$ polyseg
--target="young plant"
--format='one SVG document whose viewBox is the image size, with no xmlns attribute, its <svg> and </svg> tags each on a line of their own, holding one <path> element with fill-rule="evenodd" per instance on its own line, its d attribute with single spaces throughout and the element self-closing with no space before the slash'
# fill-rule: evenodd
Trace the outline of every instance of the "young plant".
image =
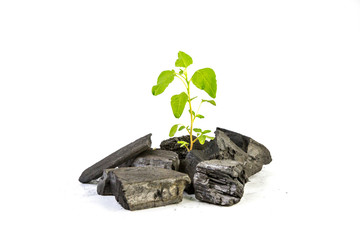
<svg viewBox="0 0 360 240">
<path fill-rule="evenodd" d="M 152 94 L 156 96 L 162 93 L 175 78 L 179 79 L 185 86 L 186 91 L 180 93 L 171 97 L 171 106 L 175 118 L 180 118 L 187 103 L 189 107 L 190 120 L 190 124 L 186 126 L 182 124 L 176 124 L 171 127 L 169 136 L 173 137 L 177 131 L 181 131 L 186 129 L 190 136 L 190 142 L 182 141 L 178 141 L 181 147 L 185 147 L 188 151 L 191 151 L 195 142 L 198 141 L 202 144 L 204 144 L 206 139 L 214 139 L 206 134 L 212 132 L 209 130 L 203 130 L 199 128 L 194 128 L 194 122 L 196 118 L 201 119 L 205 117 L 199 113 L 202 103 L 209 103 L 216 106 L 215 100 L 206 100 L 202 99 L 195 113 L 192 101 L 199 96 L 191 97 L 190 90 L 191 83 L 200 89 L 205 91 L 212 99 L 216 98 L 217 84 L 215 72 L 210 68 L 206 68 L 198 70 L 193 74 L 191 78 L 188 78 L 188 74 L 187 69 L 193 62 L 192 58 L 184 52 L 179 51 L 178 58 L 175 63 L 175 67 L 179 68 L 177 73 L 175 70 L 168 70 L 161 72 L 157 81 L 157 85 L 152 86 Z M 196 132 L 196 138 L 193 140 L 193 133 Z"/>
</svg>

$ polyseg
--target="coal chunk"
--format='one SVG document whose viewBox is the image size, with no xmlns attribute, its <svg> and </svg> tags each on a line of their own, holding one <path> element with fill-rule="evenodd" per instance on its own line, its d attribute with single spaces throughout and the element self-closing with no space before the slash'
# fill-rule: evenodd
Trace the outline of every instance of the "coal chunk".
<svg viewBox="0 0 360 240">
<path fill-rule="evenodd" d="M 182 201 L 183 191 L 186 185 L 190 183 L 190 178 L 185 174 L 172 170 L 155 167 L 127 167 L 125 168 L 119 168 L 109 172 L 112 192 L 116 199 L 121 205 L 124 208 L 130 210 L 137 210 L 168 205 L 180 202 Z"/>
<path fill-rule="evenodd" d="M 247 179 L 241 163 L 237 161 L 229 160 L 210 160 L 208 161 L 204 161 L 198 164 L 196 168 L 196 172 L 194 176 L 194 180 L 195 196 L 198 200 L 218 205 L 225 206 L 230 206 L 239 202 L 243 195 L 244 191 L 244 186 L 247 181 Z"/>
<path fill-rule="evenodd" d="M 181 145 L 176 142 L 181 141 L 190 142 L 190 136 L 188 135 L 185 136 L 177 137 L 170 138 L 165 140 L 160 143 L 160 149 L 172 151 L 177 153 L 179 157 L 180 160 L 185 158 L 188 152 L 186 148 L 179 146 Z M 203 150 L 207 147 L 208 141 L 206 141 L 204 145 L 202 145 L 198 142 L 200 141 L 196 141 L 193 146 L 193 149 L 196 150 Z M 197 138 L 195 137 L 197 136 L 193 136 L 193 139 Z"/>
<path fill-rule="evenodd" d="M 134 167 L 148 166 L 159 167 L 167 169 L 178 170 L 179 168 L 180 160 L 179 162 L 178 154 L 175 152 L 164 150 L 158 149 L 152 150 L 152 149 L 146 151 L 142 153 L 134 159 L 131 166 Z"/>
<path fill-rule="evenodd" d="M 103 169 L 114 168 L 120 165 L 125 164 L 129 161 L 133 160 L 136 156 L 143 152 L 151 147 L 151 134 L 147 135 L 135 141 L 118 150 L 91 166 L 85 170 L 83 172 L 79 178 L 79 181 L 83 183 L 87 183 L 93 180 L 99 178 L 103 173 Z"/>
</svg>

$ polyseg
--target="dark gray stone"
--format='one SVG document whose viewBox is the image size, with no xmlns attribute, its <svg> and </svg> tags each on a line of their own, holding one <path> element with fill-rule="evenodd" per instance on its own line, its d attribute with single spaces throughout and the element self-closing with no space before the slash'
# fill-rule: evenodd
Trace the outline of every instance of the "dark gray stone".
<svg viewBox="0 0 360 240">
<path fill-rule="evenodd" d="M 137 210 L 168 205 L 180 202 L 182 201 L 183 191 L 186 185 L 190 183 L 190 178 L 186 174 L 167 169 L 152 167 L 128 167 L 126 168 L 119 168 L 109 172 L 111 188 L 116 200 L 121 204 L 123 208 L 130 210 Z"/>
<path fill-rule="evenodd" d="M 194 180 L 195 196 L 198 200 L 218 205 L 226 206 L 230 206 L 239 202 L 243 195 L 244 190 L 244 186 L 247 181 L 247 179 L 241 163 L 237 161 L 229 160 L 210 160 L 208 161 L 204 161 L 199 163 L 196 168 L 196 172 L 194 176 Z"/>
<path fill-rule="evenodd" d="M 178 154 L 175 152 L 164 150 L 158 149 L 152 150 L 152 149 L 146 151 L 142 153 L 134 159 L 131 166 L 134 167 L 148 166 L 159 167 L 167 169 L 178 170 L 179 168 L 180 160 L 179 162 Z"/>
<path fill-rule="evenodd" d="M 151 134 L 149 134 L 131 143 L 111 154 L 105 158 L 91 166 L 85 170 L 83 172 L 79 178 L 79 181 L 83 183 L 87 183 L 95 179 L 99 178 L 102 174 L 104 169 L 113 168 L 127 163 L 127 162 L 132 160 L 138 155 L 151 147 Z"/>
<path fill-rule="evenodd" d="M 99 181 L 97 185 L 97 193 L 104 196 L 113 195 L 112 192 L 110 183 L 109 172 L 115 170 L 115 168 L 110 168 L 112 169 L 107 169 L 103 170 L 103 174 Z"/>
</svg>

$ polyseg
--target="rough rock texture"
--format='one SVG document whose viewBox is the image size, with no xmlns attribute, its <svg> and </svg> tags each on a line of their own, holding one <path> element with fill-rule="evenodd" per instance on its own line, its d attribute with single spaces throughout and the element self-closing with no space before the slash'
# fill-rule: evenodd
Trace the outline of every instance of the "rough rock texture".
<svg viewBox="0 0 360 240">
<path fill-rule="evenodd" d="M 188 152 L 187 152 L 186 148 L 182 147 L 179 146 L 181 145 L 176 142 L 181 141 L 191 142 L 190 141 L 190 136 L 188 135 L 185 136 L 177 137 L 170 138 L 161 142 L 160 147 L 161 149 L 166 150 L 172 151 L 177 153 L 179 157 L 180 161 L 185 158 Z M 194 143 L 193 149 L 196 150 L 201 150 L 205 149 L 208 143 L 208 141 L 203 145 L 201 145 L 198 141 Z M 195 137 L 197 136 L 193 136 L 193 139 L 197 138 Z"/>
<path fill-rule="evenodd" d="M 121 204 L 123 208 L 130 210 L 137 210 L 161 206 L 181 202 L 184 188 L 190 183 L 190 178 L 185 174 L 172 170 L 154 167 L 128 167 L 126 168 L 119 168 L 109 172 L 111 188 L 116 200 Z"/>
<path fill-rule="evenodd" d="M 263 165 L 271 162 L 271 157 L 270 153 L 266 147 L 252 139 L 243 135 L 222 128 L 218 128 L 215 132 L 216 137 L 214 140 L 216 143 L 217 150 L 216 159 L 230 159 L 235 160 L 241 162 L 248 178 L 261 170 Z"/>
<path fill-rule="evenodd" d="M 113 195 L 112 192 L 110 183 L 109 172 L 115 170 L 115 168 L 110 168 L 112 169 L 107 169 L 103 170 L 103 174 L 99 181 L 97 185 L 97 193 L 104 196 Z"/>
<path fill-rule="evenodd" d="M 83 172 L 79 178 L 79 181 L 83 183 L 87 183 L 95 179 L 99 178 L 102 174 L 104 169 L 113 168 L 126 163 L 126 162 L 130 161 L 138 155 L 151 147 L 151 134 L 149 134 L 131 143 L 111 154 L 105 158 L 83 171 Z"/>
<path fill-rule="evenodd" d="M 175 152 L 164 150 L 158 149 L 154 149 L 156 150 L 148 150 L 142 153 L 134 159 L 131 166 L 134 167 L 148 166 L 159 167 L 167 169 L 178 170 L 179 168 L 180 160 L 179 162 L 178 154 Z"/>
<path fill-rule="evenodd" d="M 207 161 L 204 161 L 198 164 L 196 168 L 196 172 L 194 176 L 194 180 L 195 196 L 198 200 L 218 205 L 226 206 L 230 206 L 239 202 L 243 195 L 244 190 L 244 186 L 247 181 L 244 171 L 240 162 L 231 160 L 211 160 Z"/>
</svg>

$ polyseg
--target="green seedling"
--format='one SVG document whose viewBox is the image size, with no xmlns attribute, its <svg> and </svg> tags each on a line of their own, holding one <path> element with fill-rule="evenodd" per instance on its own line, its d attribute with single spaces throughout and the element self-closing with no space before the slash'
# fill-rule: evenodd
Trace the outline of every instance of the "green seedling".
<svg viewBox="0 0 360 240">
<path fill-rule="evenodd" d="M 210 68 L 206 68 L 198 70 L 193 74 L 191 78 L 188 78 L 188 74 L 187 69 L 193 62 L 192 58 L 184 52 L 179 51 L 178 58 L 175 63 L 175 67 L 179 67 L 178 71 L 172 70 L 168 70 L 161 72 L 157 81 L 157 85 L 152 86 L 152 94 L 156 96 L 164 92 L 170 83 L 176 78 L 180 80 L 184 84 L 186 91 L 180 93 L 171 97 L 171 107 L 175 118 L 180 118 L 187 103 L 189 107 L 190 121 L 190 125 L 176 124 L 171 127 L 169 136 L 172 137 L 179 131 L 186 129 L 190 136 L 190 142 L 180 141 L 178 143 L 181 147 L 185 147 L 189 151 L 191 151 L 195 142 L 198 141 L 203 145 L 207 139 L 214 139 L 206 134 L 212 132 L 209 130 L 203 130 L 199 128 L 194 128 L 194 123 L 195 119 L 202 119 L 205 117 L 199 113 L 202 103 L 209 103 L 216 106 L 215 100 L 206 100 L 202 99 L 195 113 L 192 101 L 199 96 L 191 97 L 190 90 L 191 83 L 201 90 L 204 90 L 210 97 L 214 99 L 216 98 L 217 84 L 215 72 Z M 196 138 L 193 140 L 193 134 L 196 133 Z"/>
</svg>

